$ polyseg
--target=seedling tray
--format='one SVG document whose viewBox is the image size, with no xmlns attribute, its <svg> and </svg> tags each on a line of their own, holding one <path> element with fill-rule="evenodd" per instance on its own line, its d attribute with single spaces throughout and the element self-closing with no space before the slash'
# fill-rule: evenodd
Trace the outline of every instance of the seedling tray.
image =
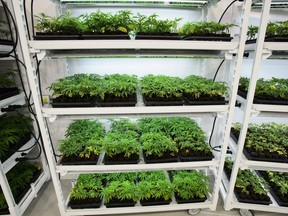
<svg viewBox="0 0 288 216">
<path fill-rule="evenodd" d="M 117 201 L 108 203 L 105 203 L 105 205 L 107 208 L 122 207 L 131 207 L 135 206 L 136 202 L 135 202 L 132 200 L 125 200 L 121 201 Z"/>
<path fill-rule="evenodd" d="M 234 133 L 233 133 L 231 129 L 230 134 L 231 138 L 235 141 L 236 144 L 238 144 L 238 139 Z"/>
<path fill-rule="evenodd" d="M 79 204 L 81 203 L 74 203 L 70 201 L 69 200 L 68 206 L 69 206 L 73 209 L 80 209 L 95 208 L 100 208 L 102 200 L 100 199 L 99 198 L 99 202 L 96 198 L 94 203 L 87 203 L 85 199 L 84 198 L 83 203 Z"/>
<path fill-rule="evenodd" d="M 7 208 L 3 209 L 0 209 L 0 215 L 10 215 L 9 209 Z"/>
<path fill-rule="evenodd" d="M 190 40 L 205 41 L 230 41 L 234 38 L 229 36 L 224 37 L 226 36 L 189 36 L 181 38 L 184 40 Z"/>
<path fill-rule="evenodd" d="M 198 198 L 190 199 L 186 200 L 188 199 L 183 199 L 179 197 L 179 196 L 175 194 L 175 198 L 177 203 L 180 204 L 188 203 L 192 203 L 205 202 L 207 199 L 207 197 L 203 198 Z"/>
<path fill-rule="evenodd" d="M 84 35 L 83 34 L 82 39 L 87 40 L 129 40 L 130 38 L 128 34 L 103 34 L 95 35 L 97 34 L 92 35 L 94 34 L 89 35 L 87 34 L 88 35 Z"/>
<path fill-rule="evenodd" d="M 136 35 L 136 40 L 180 40 L 181 38 L 181 36 L 177 35 L 143 35 L 139 34 L 141 35 Z"/>
<path fill-rule="evenodd" d="M 184 97 L 185 101 L 185 104 L 188 105 L 224 105 L 228 103 L 228 100 L 227 102 L 223 96 L 223 100 L 207 101 L 199 101 L 201 100 L 193 101 L 190 100 L 186 97 Z"/>
<path fill-rule="evenodd" d="M 13 41 L 11 40 L 4 39 L 0 39 L 0 45 L 11 45 L 12 46 L 13 45 Z M 1 211 L 1 210 L 0 209 L 0 211 Z"/>
<path fill-rule="evenodd" d="M 276 37 L 267 37 L 265 38 L 265 42 L 288 42 L 288 36 L 286 37 L 278 37 L 274 36 Z M 247 39 L 246 44 L 250 44 L 258 42 L 257 41 L 257 39 L 251 39 L 253 40 L 248 40 Z"/>
<path fill-rule="evenodd" d="M 110 165 L 125 164 L 138 164 L 139 160 L 139 156 L 138 155 L 138 159 L 134 160 L 109 160 L 111 159 L 107 160 L 106 154 L 103 160 L 103 163 L 106 165 Z"/>
<path fill-rule="evenodd" d="M 146 154 L 145 156 L 145 151 L 143 151 L 143 155 L 145 163 L 149 164 L 150 163 L 163 163 L 176 162 L 178 161 L 178 157 L 177 156 L 168 158 L 151 159 L 147 158 Z"/>
<path fill-rule="evenodd" d="M 257 204 L 266 205 L 270 205 L 272 203 L 270 199 L 270 201 L 266 201 L 262 200 L 264 201 L 252 199 L 244 199 L 240 198 L 239 194 L 237 192 L 235 188 L 234 191 L 235 195 L 239 202 L 246 203 Z"/>
<path fill-rule="evenodd" d="M 259 97 L 255 95 L 254 98 L 253 103 L 256 104 L 265 104 L 282 105 L 288 105 L 288 100 L 275 100 L 267 99 L 259 98 Z M 247 97 L 247 93 L 242 91 L 243 90 L 238 90 L 238 95 L 239 95 L 244 98 L 246 99 Z"/>
<path fill-rule="evenodd" d="M 70 161 L 65 161 L 67 157 L 62 157 L 60 161 L 60 164 L 65 165 L 96 165 L 99 157 L 98 156 L 96 160 L 92 160 L 78 161 L 68 160 Z"/>
<path fill-rule="evenodd" d="M 213 159 L 213 155 L 209 156 L 211 155 L 207 156 L 183 156 L 180 152 L 179 154 L 179 159 L 181 162 L 196 161 L 209 161 Z"/>
<path fill-rule="evenodd" d="M 133 102 L 98 102 L 95 104 L 99 107 L 131 107 L 135 106 L 137 102 L 135 101 Z"/>
<path fill-rule="evenodd" d="M 78 35 L 60 35 L 60 34 L 58 35 L 54 34 L 56 35 L 41 34 L 37 34 L 37 32 L 35 36 L 33 36 L 34 40 L 76 40 L 80 39 L 80 36 Z"/>
<path fill-rule="evenodd" d="M 244 156 L 245 155 L 248 160 L 261 161 L 276 162 L 284 163 L 288 163 L 288 158 L 282 159 L 266 158 L 256 157 L 252 156 L 246 148 L 245 146 L 243 149 Z"/>
<path fill-rule="evenodd" d="M 0 88 L 0 93 L 1 91 L 0 96 L 0 100 L 1 100 L 11 97 L 15 95 L 18 95 L 20 92 L 21 91 L 17 88 Z"/>
<path fill-rule="evenodd" d="M 63 108 L 80 107 L 94 107 L 96 103 L 96 97 L 93 97 L 90 101 L 86 102 L 53 102 L 53 98 L 52 101 L 51 103 L 50 103 L 53 108 Z"/>
<path fill-rule="evenodd" d="M 143 206 L 147 206 L 162 205 L 169 205 L 171 201 L 171 199 L 169 200 L 155 200 L 149 199 L 151 200 L 140 200 L 140 204 Z"/>
<path fill-rule="evenodd" d="M 147 101 L 143 95 L 143 99 L 146 106 L 180 106 L 184 105 L 184 100 L 178 101 L 149 101 L 149 100 Z"/>
</svg>

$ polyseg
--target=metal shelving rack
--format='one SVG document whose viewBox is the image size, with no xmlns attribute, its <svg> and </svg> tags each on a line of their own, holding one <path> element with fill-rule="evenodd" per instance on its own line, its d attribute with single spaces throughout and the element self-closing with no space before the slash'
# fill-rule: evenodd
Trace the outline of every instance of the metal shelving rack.
<svg viewBox="0 0 288 216">
<path fill-rule="evenodd" d="M 6 173 L 14 167 L 17 163 L 16 158 L 22 157 L 21 154 L 24 153 L 28 154 L 30 152 L 34 149 L 33 147 L 35 144 L 35 139 L 31 138 L 28 142 L 21 147 L 18 152 L 16 152 L 3 162 L 4 163 L 0 162 L 0 180 L 1 188 L 5 197 L 8 207 L 10 214 L 7 215 L 14 216 L 18 216 L 22 215 L 28 207 L 32 201 L 37 195 L 39 191 L 42 187 L 46 181 L 50 180 L 50 175 L 47 163 L 44 155 L 42 152 L 41 159 L 43 171 L 36 181 L 32 183 L 30 188 L 25 195 L 17 205 L 11 191 L 9 184 L 6 177 Z M 25 96 L 22 91 L 20 94 L 4 99 L 0 101 L 0 109 L 6 107 L 10 105 L 26 105 Z M 14 46 L 5 44 L 6 45 L 0 45 L 0 53 L 3 54 L 10 52 Z M 0 58 L 0 61 L 15 61 L 15 59 L 10 57 L 6 57 L 4 58 Z M 0 115 L 3 115 L 5 112 L 0 111 Z M 20 46 L 18 45 L 16 50 L 20 50 Z M 2 7 L 2 4 L 0 4 L 0 7 Z M 22 53 L 17 53 L 20 55 Z"/>
<path fill-rule="evenodd" d="M 260 22 L 260 27 L 258 33 L 257 44 L 250 44 L 246 45 L 245 50 L 254 52 L 254 58 L 251 76 L 247 96 L 247 100 L 237 95 L 237 100 L 242 104 L 241 108 L 244 113 L 243 123 L 238 142 L 237 145 L 230 137 L 230 147 L 235 156 L 233 168 L 229 182 L 224 174 L 223 176 L 222 183 L 220 190 L 222 196 L 225 201 L 224 206 L 225 210 L 229 210 L 236 208 L 247 210 L 255 210 L 282 213 L 288 213 L 288 207 L 279 206 L 271 194 L 267 194 L 271 197 L 272 204 L 268 205 L 251 204 L 238 202 L 238 201 L 234 193 L 234 189 L 237 175 L 239 169 L 267 170 L 283 172 L 288 172 L 288 167 L 286 163 L 282 163 L 248 160 L 242 152 L 244 147 L 245 139 L 247 133 L 248 125 L 252 116 L 263 117 L 280 117 L 287 118 L 288 110 L 287 106 L 281 105 L 276 105 L 254 104 L 253 103 L 254 96 L 261 63 L 263 59 L 266 59 L 272 56 L 275 52 L 284 51 L 284 55 L 287 55 L 288 49 L 288 42 L 264 42 L 269 15 L 271 9 L 276 7 L 277 3 L 281 2 L 279 1 L 266 0 L 258 4 L 262 7 Z M 281 4 L 285 4 L 287 9 L 288 1 L 282 1 Z M 277 8 L 283 8 L 282 6 Z"/>
<path fill-rule="evenodd" d="M 43 138 L 44 146 L 48 161 L 61 215 L 87 215 L 110 214 L 165 211 L 187 209 L 206 209 L 215 210 L 217 205 L 219 191 L 226 152 L 228 144 L 233 117 L 239 80 L 245 45 L 245 41 L 252 1 L 246 0 L 242 3 L 242 24 L 240 30 L 240 36 L 238 41 L 226 42 L 189 41 L 133 40 L 118 40 L 64 41 L 29 41 L 26 36 L 26 31 L 23 18 L 23 9 L 22 0 L 16 0 L 12 2 L 21 41 L 23 57 L 27 68 L 27 74 L 33 97 L 36 112 Z M 97 55 L 106 55 L 104 51 L 111 50 L 116 53 L 124 49 L 131 51 L 134 56 L 140 51 L 150 52 L 154 54 L 163 55 L 163 51 L 174 53 L 179 50 L 191 51 L 191 55 L 202 53 L 203 56 L 211 55 L 216 58 L 220 55 L 225 56 L 230 62 L 230 69 L 229 74 L 233 74 L 233 84 L 230 90 L 230 96 L 229 105 L 211 106 L 185 106 L 181 107 L 177 106 L 165 107 L 146 107 L 141 104 L 135 107 L 79 108 L 71 108 L 67 109 L 57 108 L 53 108 L 49 106 L 42 106 L 38 83 L 35 74 L 36 69 L 32 59 L 32 55 L 36 54 L 40 60 L 46 57 L 68 56 L 74 53 L 85 56 L 89 55 L 91 51 L 98 53 Z M 83 117 L 88 118 L 92 117 L 97 118 L 118 117 L 167 116 L 202 116 L 205 114 L 222 117 L 225 127 L 224 131 L 221 131 L 222 146 L 219 154 L 215 154 L 215 159 L 211 161 L 197 162 L 182 162 L 159 164 L 146 164 L 142 163 L 130 165 L 104 165 L 99 162 L 97 165 L 71 166 L 64 166 L 57 163 L 54 156 L 45 118 L 53 121 L 57 118 L 76 118 Z M 208 200 L 202 203 L 176 204 L 174 200 L 170 205 L 160 206 L 148 206 L 144 207 L 139 205 L 127 208 L 107 208 L 103 205 L 98 209 L 80 209 L 82 210 L 71 209 L 67 206 L 68 200 L 64 198 L 59 173 L 63 176 L 70 174 L 77 174 L 101 172 L 118 172 L 146 170 L 193 169 L 198 168 L 217 171 L 214 177 L 214 183 L 212 193 Z M 82 3 L 85 1 L 54 0 L 60 10 L 69 3 Z M 202 1 L 186 0 L 182 2 L 197 3 L 201 3 L 203 11 L 207 9 L 207 5 L 216 1 Z M 177 2 L 162 0 L 168 8 L 168 2 Z M 88 1 L 88 3 L 95 2 L 96 1 Z"/>
</svg>

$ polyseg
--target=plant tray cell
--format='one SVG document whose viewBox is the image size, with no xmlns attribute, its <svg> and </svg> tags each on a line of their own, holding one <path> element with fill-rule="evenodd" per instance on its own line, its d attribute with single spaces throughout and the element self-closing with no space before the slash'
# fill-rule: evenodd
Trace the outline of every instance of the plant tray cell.
<svg viewBox="0 0 288 216">
<path fill-rule="evenodd" d="M 267 158 L 257 157 L 252 156 L 246 148 L 244 145 L 243 152 L 244 154 L 248 160 L 261 161 L 275 162 L 284 163 L 288 163 L 288 158 L 282 159 Z"/>
<path fill-rule="evenodd" d="M 5 155 L 4 157 L 0 158 L 1 162 L 3 163 L 9 158 L 24 145 L 31 139 L 31 134 L 29 133 L 24 136 L 26 137 L 23 137 L 19 143 L 15 145 L 10 147 L 11 149 L 12 150 L 8 150 Z"/>
<path fill-rule="evenodd" d="M 107 159 L 106 155 L 105 154 L 103 161 L 104 164 L 107 165 L 111 165 L 126 164 L 138 164 L 139 162 L 139 157 L 138 155 L 138 159 L 134 160 L 136 159 L 130 160 L 115 160 L 117 159 L 113 160 Z"/>
<path fill-rule="evenodd" d="M 33 36 L 34 40 L 76 40 L 80 39 L 80 36 L 78 35 L 55 35 L 41 34 L 37 34 L 37 32 L 35 36 Z"/>
<path fill-rule="evenodd" d="M 65 165 L 96 165 L 98 161 L 99 156 L 98 156 L 95 158 L 88 158 L 91 160 L 85 159 L 87 160 L 81 160 L 80 157 L 77 161 L 76 157 L 63 157 L 63 155 L 60 161 L 60 164 Z"/>
<path fill-rule="evenodd" d="M 180 40 L 181 38 L 181 36 L 177 35 L 143 35 L 139 34 L 141 35 L 136 35 L 136 40 Z"/>
<path fill-rule="evenodd" d="M 256 104 L 264 104 L 281 105 L 288 105 L 288 100 L 276 100 L 266 99 L 260 98 L 260 97 L 255 95 L 254 98 L 253 103 Z M 238 89 L 238 95 L 244 98 L 245 100 L 247 97 L 247 93 L 242 91 Z"/>
<path fill-rule="evenodd" d="M 263 200 L 262 202 L 262 200 L 248 199 L 244 199 L 240 198 L 240 197 L 236 190 L 234 190 L 235 195 L 238 201 L 244 203 L 258 204 L 265 205 L 269 205 L 273 202 L 271 200 L 267 201 Z"/>
<path fill-rule="evenodd" d="M 108 208 L 123 207 L 131 207 L 135 206 L 136 202 L 132 200 L 124 200 L 122 201 L 117 201 L 119 202 L 114 201 L 116 202 L 105 203 L 105 206 Z"/>
<path fill-rule="evenodd" d="M 8 208 L 4 208 L 6 209 L 0 209 L 0 215 L 9 215 L 10 213 Z"/>
<path fill-rule="evenodd" d="M 11 40 L 4 39 L 0 39 L 0 45 L 11 45 L 12 46 L 13 45 L 13 41 Z"/>
<path fill-rule="evenodd" d="M 179 196 L 175 194 L 175 198 L 177 203 L 180 204 L 188 203 L 192 203 L 205 202 L 207 199 L 207 197 L 203 198 L 198 198 L 190 199 L 186 200 L 188 199 L 183 199 L 179 197 Z"/>
<path fill-rule="evenodd" d="M 180 152 L 179 154 L 179 159 L 181 162 L 196 161 L 209 161 L 213 159 L 213 155 L 203 156 L 183 156 Z"/>
<path fill-rule="evenodd" d="M 18 95 L 20 92 L 21 91 L 17 88 L 0 88 L 0 100 L 1 100 L 11 97 L 15 95 Z"/>
<path fill-rule="evenodd" d="M 171 201 L 171 199 L 169 200 L 156 200 L 150 199 L 148 200 L 140 200 L 140 204 L 143 206 L 147 206 L 162 205 L 169 205 Z"/>
<path fill-rule="evenodd" d="M 190 100 L 186 97 L 184 97 L 185 101 L 185 104 L 188 105 L 224 105 L 228 103 L 228 100 L 227 102 L 223 96 L 223 100 L 207 101 L 192 101 Z"/>
<path fill-rule="evenodd" d="M 143 95 L 143 99 L 146 106 L 180 106 L 184 105 L 184 100 L 176 101 L 149 101 L 149 100 L 147 101 Z"/>
<path fill-rule="evenodd" d="M 100 208 L 102 200 L 100 198 L 99 202 L 96 198 L 95 201 L 96 202 L 90 203 L 91 202 L 86 202 L 85 198 L 83 201 L 83 203 L 74 203 L 71 201 L 69 201 L 68 206 L 69 206 L 73 209 L 81 209 Z"/>
<path fill-rule="evenodd" d="M 176 156 L 168 158 L 151 159 L 147 158 L 146 154 L 145 156 L 145 151 L 143 151 L 143 155 L 145 163 L 149 164 L 150 163 L 165 163 L 174 162 L 178 162 L 178 156 Z"/>
<path fill-rule="evenodd" d="M 93 97 L 90 101 L 84 102 L 53 102 L 53 98 L 52 101 L 51 103 L 50 103 L 53 108 L 62 108 L 79 107 L 94 107 L 96 103 L 96 97 Z"/>
<path fill-rule="evenodd" d="M 265 38 L 265 42 L 288 42 L 288 37 L 280 37 L 274 36 L 276 37 L 267 37 Z M 257 41 L 257 39 L 251 39 L 253 40 L 248 40 L 247 39 L 246 44 L 250 44 L 258 42 Z"/>
<path fill-rule="evenodd" d="M 217 36 L 189 36 L 181 38 L 184 40 L 190 40 L 205 41 L 230 41 L 234 38 L 233 37 Z"/>
<path fill-rule="evenodd" d="M 106 34 L 92 35 L 92 34 L 90 35 L 86 34 L 88 35 L 84 35 L 81 37 L 85 40 L 129 40 L 130 38 L 128 34 Z"/>
</svg>

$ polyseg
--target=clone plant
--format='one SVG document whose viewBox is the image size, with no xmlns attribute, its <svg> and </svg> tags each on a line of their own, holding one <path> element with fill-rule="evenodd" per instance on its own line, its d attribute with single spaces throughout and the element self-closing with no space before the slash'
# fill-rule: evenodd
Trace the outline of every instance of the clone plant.
<svg viewBox="0 0 288 216">
<path fill-rule="evenodd" d="M 17 114 L 15 115 L 1 115 L 0 118 L 0 158 L 2 162 L 4 161 L 20 148 L 27 142 L 28 142 L 31 137 L 31 131 L 32 133 L 33 124 L 32 126 L 33 121 L 31 117 L 21 114 Z"/>
<path fill-rule="evenodd" d="M 9 97 L 19 94 L 19 90 L 16 83 L 15 74 L 13 70 L 8 70 L 7 72 L 0 74 L 0 100 L 2 100 Z"/>
<path fill-rule="evenodd" d="M 232 129 L 231 127 L 231 132 L 230 134 L 233 140 L 237 143 L 240 135 L 241 127 L 242 129 L 242 124 L 238 122 L 236 122 L 235 124 L 234 122 Z"/>
<path fill-rule="evenodd" d="M 138 163 L 139 159 L 139 155 L 141 146 L 138 140 L 138 133 L 135 133 L 137 132 L 130 130 L 126 130 L 128 131 L 109 132 L 103 140 L 102 142 L 105 153 L 104 163 L 107 164 L 113 164 Z"/>
<path fill-rule="evenodd" d="M 141 91 L 144 97 L 144 101 L 146 105 L 183 105 L 183 81 L 181 78 L 162 75 L 150 75 L 152 74 L 144 76 L 141 80 Z"/>
<path fill-rule="evenodd" d="M 170 118 L 162 117 L 158 117 L 154 118 L 144 118 L 138 119 L 138 121 L 137 122 L 142 133 L 142 134 L 151 132 L 152 133 L 162 133 L 168 136 L 169 136 L 169 132 L 167 129 L 169 128 L 170 122 Z"/>
<path fill-rule="evenodd" d="M 179 157 L 180 161 L 189 161 L 208 160 L 212 160 L 213 156 L 211 147 L 207 144 L 207 138 L 203 130 L 198 125 L 195 120 L 189 118 L 179 117 L 175 117 L 173 118 L 169 118 L 170 124 L 169 131 L 168 129 L 170 135 L 178 145 L 179 153 Z"/>
<path fill-rule="evenodd" d="M 176 144 L 171 138 L 167 136 L 162 133 L 155 133 L 151 132 L 149 133 L 145 133 L 141 135 L 140 139 L 140 143 L 141 143 L 144 155 L 144 159 L 146 163 L 170 162 L 173 162 L 178 160 L 178 149 Z"/>
<path fill-rule="evenodd" d="M 270 171 L 264 172 L 266 171 L 261 171 L 261 173 L 264 178 L 269 184 L 271 187 L 271 193 L 277 202 L 280 206 L 288 206 L 288 174 L 283 172 L 278 172 Z"/>
<path fill-rule="evenodd" d="M 96 174 L 80 174 L 77 180 L 77 181 L 76 185 L 72 188 L 70 195 L 69 205 L 72 209 L 87 208 L 99 208 L 101 204 L 103 194 L 103 190 L 104 188 L 102 183 L 102 179 Z"/>
<path fill-rule="evenodd" d="M 262 78 L 261 78 L 257 80 L 256 88 L 255 90 L 254 103 L 270 103 L 283 104 L 287 104 L 288 98 L 288 79 L 282 78 L 274 78 L 266 80 Z M 249 84 L 249 78 L 243 77 L 240 78 L 238 93 L 241 96 L 246 98 L 248 90 Z"/>
<path fill-rule="evenodd" d="M 287 125 L 274 123 L 264 123 L 260 125 L 256 124 L 249 124 L 249 126 L 245 142 L 244 149 L 244 153 L 248 159 L 259 160 L 269 161 L 282 162 L 288 162 L 288 144 L 287 140 L 288 134 L 288 129 Z"/>
<path fill-rule="evenodd" d="M 137 133 L 140 133 L 140 130 L 137 124 L 127 119 L 121 119 L 117 120 L 111 120 L 112 123 L 110 129 L 111 132 L 120 132 L 120 133 L 128 131 L 133 131 Z"/>
<path fill-rule="evenodd" d="M 236 180 L 235 189 L 237 199 L 241 202 L 251 203 L 255 203 L 260 204 L 269 205 L 271 201 L 270 202 L 270 197 L 267 195 L 269 191 L 269 187 L 266 181 L 261 177 L 260 177 L 250 170 L 239 170 L 238 173 Z"/>
<path fill-rule="evenodd" d="M 30 188 L 31 186 L 30 184 L 36 181 L 38 176 L 41 174 L 41 168 L 39 165 L 23 161 L 24 162 L 20 162 L 13 167 L 6 175 L 11 190 L 16 203 L 19 203 L 23 197 Z"/>
<path fill-rule="evenodd" d="M 230 36 L 229 32 L 230 28 L 236 26 L 235 24 L 223 24 L 215 22 L 211 21 L 213 22 L 188 22 L 184 24 L 180 30 L 180 34 L 186 39 L 203 39 L 204 37 L 209 40 L 209 37 L 212 37 L 211 40 L 229 40 L 233 39 Z"/>
<path fill-rule="evenodd" d="M 136 177 L 137 177 L 136 173 L 112 173 L 114 174 L 109 174 L 106 176 L 107 182 L 108 180 L 107 185 L 103 191 L 105 202 L 106 207 L 123 207 L 134 206 L 136 202 L 138 199 L 138 191 L 136 183 Z"/>
<path fill-rule="evenodd" d="M 139 181 L 138 184 L 139 196 L 140 202 L 142 206 L 153 205 L 162 205 L 169 204 L 173 195 L 173 187 L 171 183 L 167 177 L 165 172 L 161 171 L 154 171 L 152 172 L 142 172 L 138 174 Z"/>
<path fill-rule="evenodd" d="M 204 202 L 207 198 L 208 195 L 210 191 L 209 184 L 209 178 L 205 175 L 203 171 L 199 171 L 195 170 L 187 171 L 179 170 L 181 171 L 173 171 L 171 174 L 172 184 L 175 194 L 176 201 L 179 203 L 198 202 Z"/>
<path fill-rule="evenodd" d="M 69 125 L 66 131 L 65 138 L 60 141 L 59 149 L 62 154 L 62 158 L 61 163 L 69 165 L 74 164 L 96 164 L 100 153 L 102 149 L 102 140 L 105 136 L 104 129 L 101 123 L 97 121 L 92 121 L 85 119 L 87 120 L 76 120 Z"/>
<path fill-rule="evenodd" d="M 51 91 L 53 91 L 52 96 L 56 97 L 52 99 L 52 106 L 57 107 L 62 107 L 69 106 L 67 107 L 76 106 L 74 107 L 81 106 L 93 106 L 96 101 L 96 97 L 98 90 L 99 86 L 99 82 L 101 78 L 98 74 L 77 74 L 67 77 L 62 78 L 51 84 L 48 88 Z"/>
<path fill-rule="evenodd" d="M 195 104 L 201 104 L 204 102 L 206 105 L 208 100 L 212 103 L 210 104 L 216 103 L 212 101 L 220 101 L 225 103 L 225 96 L 228 95 L 228 88 L 227 84 L 228 83 L 216 81 L 218 82 L 212 82 L 214 81 L 200 76 L 192 75 L 185 78 L 183 87 L 184 91 L 185 98 L 187 101 L 187 103 L 192 105 Z"/>
<path fill-rule="evenodd" d="M 137 76 L 133 75 L 121 74 L 113 74 L 109 75 L 105 75 L 99 84 L 99 86 L 97 89 L 97 94 L 99 97 L 98 105 L 101 106 L 117 106 L 117 104 L 121 106 L 135 106 L 136 102 L 136 94 L 138 87 L 138 81 Z"/>
</svg>

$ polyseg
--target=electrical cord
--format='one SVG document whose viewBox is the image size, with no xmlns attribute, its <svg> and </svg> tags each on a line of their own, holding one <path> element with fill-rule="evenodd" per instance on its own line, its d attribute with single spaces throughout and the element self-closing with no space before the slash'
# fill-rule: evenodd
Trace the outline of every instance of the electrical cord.
<svg viewBox="0 0 288 216">
<path fill-rule="evenodd" d="M 25 21 L 27 29 L 27 34 L 30 41 L 31 39 L 31 37 L 29 29 L 29 25 L 27 15 L 26 4 L 26 0 L 23 0 L 23 8 Z"/>
<path fill-rule="evenodd" d="M 213 78 L 213 82 L 215 82 L 216 78 L 221 67 L 225 60 L 224 58 L 219 65 Z"/>
<path fill-rule="evenodd" d="M 237 1 L 239 0 L 235 0 L 231 2 L 226 8 L 222 14 L 219 20 L 218 21 L 219 24 L 221 22 L 223 17 L 224 17 L 225 14 L 232 5 Z"/>
<path fill-rule="evenodd" d="M 217 117 L 218 116 L 216 116 L 213 121 L 213 123 L 211 133 L 209 139 L 209 144 L 212 149 L 212 150 L 220 152 L 220 150 L 216 149 L 222 146 L 216 146 L 212 147 L 211 142 L 214 131 L 216 121 Z"/>
<path fill-rule="evenodd" d="M 31 6 L 30 10 L 31 8 L 31 20 L 32 30 L 33 38 L 35 36 L 34 21 L 34 16 L 33 18 L 34 12 L 34 0 L 32 0 L 31 3 L 30 8 Z"/>
<path fill-rule="evenodd" d="M 12 42 L 13 40 L 14 42 L 13 38 L 14 39 L 13 37 L 11 23 L 9 21 L 9 15 L 13 23 L 15 31 L 15 41 L 13 44 L 13 49 L 6 54 L 7 56 L 14 52 L 15 51 L 18 44 L 18 31 L 16 23 L 12 14 L 8 7 L 4 1 L 5 0 L 1 0 L 2 5 L 4 9 L 5 14 L 8 21 L 10 33 L 12 38 Z M 4 57 L 5 55 L 4 53 L 4 55 L 2 54 Z"/>
</svg>

